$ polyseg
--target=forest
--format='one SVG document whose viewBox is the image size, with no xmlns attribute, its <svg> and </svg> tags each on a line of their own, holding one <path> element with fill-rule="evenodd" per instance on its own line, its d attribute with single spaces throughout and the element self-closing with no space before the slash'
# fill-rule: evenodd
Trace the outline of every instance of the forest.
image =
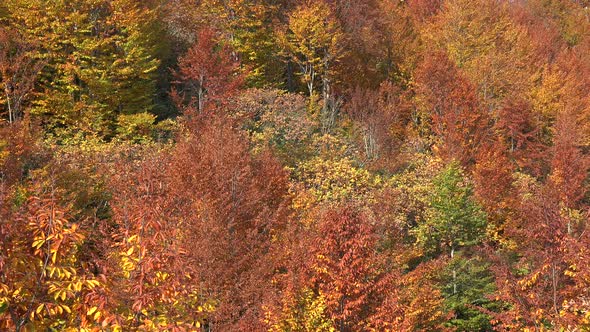
<svg viewBox="0 0 590 332">
<path fill-rule="evenodd" d="M 0 5 L 0 331 L 266 331 L 270 332 L 433 331 L 590 331 L 590 0 L 1 0 Z"/>
</svg>

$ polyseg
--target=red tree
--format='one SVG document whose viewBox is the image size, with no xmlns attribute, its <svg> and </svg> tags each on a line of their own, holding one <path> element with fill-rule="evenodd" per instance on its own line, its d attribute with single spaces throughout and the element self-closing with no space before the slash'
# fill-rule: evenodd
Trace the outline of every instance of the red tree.
<svg viewBox="0 0 590 332">
<path fill-rule="evenodd" d="M 504 262 L 496 261 L 494 268 L 497 272 L 497 284 L 500 298 L 512 304 L 509 310 L 496 316 L 502 325 L 508 328 L 539 327 L 544 324 L 549 323 L 556 329 L 579 325 L 583 318 L 576 314 L 577 310 L 588 310 L 587 298 L 589 253 L 584 248 L 589 243 L 586 231 L 588 220 L 588 207 L 584 204 L 583 199 L 587 192 L 585 183 L 590 167 L 590 159 L 582 151 L 579 145 L 579 127 L 571 113 L 564 112 L 558 117 L 554 142 L 551 152 L 551 169 L 549 177 L 545 184 L 541 185 L 530 184 L 521 186 L 521 200 L 513 217 L 507 221 L 505 233 L 517 249 L 518 258 L 515 263 L 508 259 Z M 525 271 L 517 275 L 516 270 Z"/>
<path fill-rule="evenodd" d="M 175 74 L 178 87 L 172 91 L 172 96 L 180 110 L 202 112 L 210 106 L 208 102 L 221 103 L 243 83 L 243 76 L 236 74 L 239 65 L 232 52 L 227 46 L 217 43 L 215 29 L 205 28 L 199 32 L 196 42 L 179 61 L 179 67 Z"/>
<path fill-rule="evenodd" d="M 272 261 L 269 257 L 273 237 L 284 225 L 288 212 L 286 208 L 287 178 L 281 166 L 266 152 L 252 158 L 248 150 L 248 141 L 232 125 L 232 121 L 225 116 L 215 116 L 200 123 L 198 135 L 190 135 L 188 139 L 179 144 L 172 157 L 170 168 L 176 193 L 182 201 L 186 248 L 189 259 L 188 266 L 192 267 L 203 291 L 219 303 L 211 318 L 216 327 L 222 330 L 257 330 L 262 320 L 261 304 L 266 294 L 264 285 L 271 287 L 268 283 L 272 274 Z"/>
<path fill-rule="evenodd" d="M 190 324 L 197 321 L 220 330 L 259 330 L 263 321 L 262 307 L 273 272 L 273 263 L 270 258 L 272 238 L 282 227 L 287 218 L 287 178 L 281 166 L 267 153 L 263 152 L 256 156 L 250 155 L 247 139 L 236 129 L 232 120 L 221 113 L 195 117 L 188 125 L 190 130 L 180 137 L 177 146 L 169 152 L 156 153 L 127 174 L 117 175 L 114 183 L 115 191 L 113 207 L 117 224 L 117 244 L 114 248 L 123 261 L 129 261 L 130 271 L 119 284 L 120 288 L 114 299 L 130 307 L 140 320 L 154 319 L 148 315 L 164 314 L 168 317 L 175 317 L 174 324 Z"/>
<path fill-rule="evenodd" d="M 496 232 L 501 232 L 503 225 L 505 219 L 512 209 L 514 202 L 514 192 L 512 187 L 514 166 L 507 153 L 506 146 L 501 139 L 484 144 L 478 154 L 475 166 L 473 170 L 474 191 L 478 201 L 482 204 L 486 211 L 489 219 L 496 228 Z"/>
<path fill-rule="evenodd" d="M 507 144 L 507 149 L 510 156 L 522 170 L 526 170 L 536 175 L 541 173 L 546 167 L 544 164 L 544 153 L 547 148 L 540 139 L 541 135 L 540 123 L 533 112 L 530 105 L 526 101 L 512 98 L 508 98 L 497 113 L 498 119 L 495 125 L 496 130 Z"/>
<path fill-rule="evenodd" d="M 280 271 L 285 272 L 275 277 L 279 298 L 278 302 L 270 305 L 270 311 L 276 314 L 285 303 L 293 302 L 292 296 L 304 289 L 311 289 L 316 296 L 324 298 L 326 309 L 324 313 L 338 331 L 352 331 L 361 330 L 369 323 L 369 319 L 383 299 L 382 290 L 385 273 L 383 256 L 377 253 L 377 237 L 375 221 L 367 212 L 351 203 L 342 206 L 320 207 L 310 215 L 312 225 L 306 225 L 307 222 L 291 224 L 282 251 L 278 252 L 279 260 L 282 256 Z"/>
<path fill-rule="evenodd" d="M 346 109 L 353 120 L 357 121 L 360 125 L 362 144 L 364 148 L 365 156 L 368 160 L 378 161 L 381 160 L 383 164 L 389 163 L 396 155 L 406 136 L 406 127 L 410 121 L 410 108 L 406 100 L 406 96 L 399 87 L 389 82 L 383 82 L 378 90 L 372 90 L 356 87 L 350 94 L 350 99 L 346 107 Z"/>
<path fill-rule="evenodd" d="M 426 57 L 417 71 L 417 78 L 418 90 L 425 97 L 430 117 L 432 122 L 431 129 L 441 144 L 437 146 L 439 155 L 445 160 L 457 159 L 465 166 L 473 163 L 484 138 L 488 135 L 489 116 L 480 107 L 474 87 L 460 72 L 456 67 L 444 54 L 438 53 Z"/>
<path fill-rule="evenodd" d="M 377 235 L 370 219 L 365 214 L 350 207 L 346 207 L 339 209 L 326 211 L 320 218 L 312 243 L 316 243 L 310 248 L 312 256 L 308 266 L 312 268 L 310 281 L 316 290 L 325 296 L 329 314 L 336 324 L 339 331 L 351 331 L 360 329 L 365 322 L 368 313 L 374 305 L 373 301 L 377 299 L 378 289 L 381 274 L 376 249 Z"/>
</svg>

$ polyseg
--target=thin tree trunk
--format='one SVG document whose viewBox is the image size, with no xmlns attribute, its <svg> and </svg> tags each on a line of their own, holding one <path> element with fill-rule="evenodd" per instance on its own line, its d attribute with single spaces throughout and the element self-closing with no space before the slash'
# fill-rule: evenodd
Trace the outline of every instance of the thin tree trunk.
<svg viewBox="0 0 590 332">
<path fill-rule="evenodd" d="M 453 266 L 453 295 L 457 294 L 457 269 L 456 271 L 454 264 Z M 451 246 L 451 261 L 454 257 L 455 259 L 455 246 Z"/>
<path fill-rule="evenodd" d="M 552 287 L 553 303 L 554 311 L 556 315 L 559 315 L 559 313 L 557 301 L 557 281 L 556 268 L 555 264 L 552 264 Z"/>
<path fill-rule="evenodd" d="M 8 88 L 5 83 L 5 92 L 9 114 L 9 123 L 13 123 L 14 119 L 11 102 L 9 93 Z"/>
</svg>

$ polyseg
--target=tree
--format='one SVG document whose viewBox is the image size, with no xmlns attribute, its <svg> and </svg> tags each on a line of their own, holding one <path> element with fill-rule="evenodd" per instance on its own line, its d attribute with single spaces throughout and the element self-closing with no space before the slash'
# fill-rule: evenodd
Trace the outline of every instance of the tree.
<svg viewBox="0 0 590 332">
<path fill-rule="evenodd" d="M 108 291 L 108 300 L 102 314 L 110 317 L 112 327 L 122 329 L 142 329 L 153 330 L 178 328 L 189 329 L 202 323 L 211 305 L 200 296 L 198 285 L 191 281 L 192 272 L 186 265 L 188 259 L 183 242 L 186 238 L 182 219 L 180 200 L 176 197 L 168 173 L 161 171 L 169 166 L 168 154 L 151 151 L 151 156 L 138 161 L 136 168 L 130 168 L 127 160 L 123 159 L 118 162 L 117 173 L 111 175 L 109 183 L 113 190 L 113 197 L 110 203 L 112 207 L 112 226 L 107 229 L 110 233 L 111 243 L 104 263 L 112 285 Z"/>
<path fill-rule="evenodd" d="M 45 65 L 39 77 L 31 114 L 41 119 L 53 134 L 71 136 L 76 132 L 91 136 L 109 137 L 114 123 L 119 114 L 133 114 L 150 110 L 154 99 L 155 87 L 154 75 L 159 65 L 156 48 L 158 30 L 155 21 L 155 10 L 145 5 L 128 0 L 104 1 L 85 0 L 72 3 L 65 1 L 52 2 L 15 0 L 7 4 L 10 13 L 9 22 L 27 41 L 37 45 L 37 49 L 28 53 L 29 57 L 43 61 Z"/>
<path fill-rule="evenodd" d="M 85 231 L 79 222 L 68 221 L 70 210 L 57 202 L 61 192 L 54 188 L 44 188 L 40 181 L 33 184 L 30 195 L 16 211 L 4 210 L 0 227 L 2 255 L 0 257 L 0 327 L 17 331 L 33 329 L 64 329 L 78 327 L 92 327 L 100 324 L 99 315 L 93 316 L 90 310 L 102 305 L 101 299 L 96 295 L 105 284 L 82 263 L 80 248 L 85 238 Z M 18 197 L 5 196 L 3 192 L 3 206 Z M 10 224 L 4 220 L 11 220 Z"/>
<path fill-rule="evenodd" d="M 205 110 L 207 100 L 214 102 L 221 102 L 236 90 L 242 83 L 242 77 L 236 73 L 239 65 L 234 59 L 229 48 L 218 44 L 215 40 L 215 30 L 206 28 L 199 32 L 196 42 L 179 61 L 179 68 L 176 74 L 177 82 L 181 85 L 181 90 L 173 90 L 173 97 L 176 101 L 177 106 L 185 111 L 192 110 L 200 113 Z"/>
<path fill-rule="evenodd" d="M 452 62 L 463 70 L 466 77 L 472 82 L 477 95 L 481 100 L 481 105 L 487 112 L 493 112 L 508 94 L 525 94 L 528 90 L 530 83 L 529 77 L 535 73 L 539 67 L 534 65 L 534 53 L 526 34 L 510 18 L 507 5 L 486 0 L 476 1 L 453 0 L 443 4 L 439 12 L 425 29 L 425 39 L 437 46 L 446 54 Z"/>
<path fill-rule="evenodd" d="M 513 218 L 508 220 L 505 233 L 514 242 L 495 264 L 497 276 L 498 296 L 511 305 L 510 309 L 496 316 L 505 328 L 552 328 L 557 329 L 584 324 L 584 318 L 577 314 L 575 307 L 583 311 L 588 309 L 583 300 L 587 295 L 583 289 L 588 286 L 586 267 L 587 253 L 579 249 L 588 244 L 588 238 L 585 234 L 588 219 L 587 208 L 584 200 L 587 190 L 585 184 L 590 166 L 588 157 L 580 147 L 580 127 L 572 114 L 564 111 L 557 120 L 554 144 L 551 148 L 551 171 L 546 183 L 540 183 L 530 179 L 523 178 L 519 181 L 520 203 Z"/>
<path fill-rule="evenodd" d="M 23 117 L 25 103 L 32 93 L 39 72 L 43 66 L 42 62 L 36 60 L 32 57 L 31 53 L 33 49 L 32 45 L 26 43 L 18 33 L 0 26 L 0 82 L 2 83 L 3 95 L 0 100 L 5 106 L 7 110 L 9 124 L 14 122 Z"/>
<path fill-rule="evenodd" d="M 349 100 L 345 108 L 349 116 L 354 120 L 358 122 L 361 130 L 361 137 L 366 159 L 376 161 L 381 157 L 383 161 L 394 157 L 399 151 L 406 138 L 406 130 L 411 120 L 411 112 L 407 99 L 407 95 L 397 86 L 389 82 L 383 82 L 377 91 L 367 90 L 357 86 L 350 94 Z"/>
<path fill-rule="evenodd" d="M 351 331 L 361 329 L 369 323 L 368 319 L 380 303 L 384 276 L 383 261 L 377 250 L 378 235 L 375 231 L 375 222 L 370 220 L 367 211 L 362 211 L 351 203 L 344 203 L 340 205 L 319 207 L 310 214 L 310 220 L 291 225 L 286 234 L 299 234 L 293 242 L 285 245 L 290 249 L 280 254 L 287 257 L 282 263 L 285 272 L 277 277 L 281 296 L 275 308 L 270 308 L 274 320 L 271 325 L 288 326 L 294 319 L 302 321 L 298 317 L 311 315 L 313 310 L 321 309 L 321 316 L 315 322 L 331 325 L 333 330 L 342 331 Z M 301 310 L 297 305 L 309 290 L 313 294 L 311 299 L 321 300 L 320 308 L 309 305 Z"/>
<path fill-rule="evenodd" d="M 313 101 L 317 80 L 321 81 L 321 91 L 323 103 L 321 117 L 322 129 L 325 133 L 333 127 L 337 110 L 336 99 L 333 89 L 333 66 L 342 57 L 342 41 L 343 35 L 330 7 L 324 0 L 308 1 L 294 9 L 290 14 L 286 33 L 282 32 L 279 36 L 281 44 L 285 50 L 287 58 L 298 66 L 309 95 Z"/>
<path fill-rule="evenodd" d="M 431 252 L 446 251 L 452 259 L 456 251 L 463 247 L 473 246 L 481 241 L 484 235 L 486 224 L 486 215 L 472 197 L 473 190 L 470 184 L 464 182 L 461 168 L 456 162 L 452 162 L 434 179 L 434 190 L 430 198 L 429 215 L 424 223 L 420 225 L 417 231 L 418 242 Z"/>
<path fill-rule="evenodd" d="M 473 170 L 474 193 L 477 201 L 481 203 L 488 216 L 489 226 L 488 225 L 489 236 L 494 240 L 501 240 L 505 220 L 513 210 L 514 204 L 514 192 L 512 184 L 513 180 L 514 165 L 508 154 L 506 145 L 501 138 L 488 143 L 482 148 L 477 158 L 476 164 Z"/>
<path fill-rule="evenodd" d="M 304 82 L 307 86 L 309 96 L 312 97 L 317 79 L 330 75 L 330 65 L 340 57 L 340 39 L 342 35 L 339 31 L 339 27 L 333 16 L 331 9 L 324 1 L 311 1 L 294 9 L 289 18 L 288 27 L 288 31 L 280 35 L 282 44 L 286 52 L 289 59 L 299 66 L 302 77 Z"/>
<path fill-rule="evenodd" d="M 387 291 L 382 302 L 370 319 L 369 326 L 375 330 L 396 331 L 420 331 L 427 330 L 446 331 L 453 330 L 445 325 L 451 315 L 444 312 L 444 299 L 442 293 L 435 282 L 438 269 L 442 268 L 444 262 L 435 260 L 420 265 L 411 271 L 403 271 L 398 267 L 390 272 L 386 278 L 387 282 L 384 287 Z"/>
<path fill-rule="evenodd" d="M 269 153 L 262 152 L 252 157 L 248 150 L 248 141 L 234 126 L 231 119 L 222 114 L 208 114 L 197 120 L 189 136 L 176 147 L 171 158 L 167 174 L 170 174 L 175 197 L 178 201 L 173 206 L 180 210 L 181 217 L 175 220 L 182 223 L 183 251 L 187 253 L 186 267 L 191 271 L 201 298 L 215 303 L 213 312 L 209 314 L 209 324 L 217 330 L 259 330 L 262 325 L 263 312 L 262 305 L 269 294 L 265 289 L 272 287 L 270 283 L 275 268 L 272 256 L 274 240 L 289 219 L 288 181 L 284 170 Z"/>
<path fill-rule="evenodd" d="M 254 145 L 253 151 L 258 152 L 269 148 L 283 164 L 293 166 L 313 153 L 310 145 L 315 124 L 307 113 L 306 102 L 305 98 L 299 94 L 289 93 L 276 89 L 250 89 L 243 91 L 236 99 L 233 108 L 236 112 L 232 115 L 244 120 L 244 128 L 248 133 L 250 139 Z"/>
<path fill-rule="evenodd" d="M 446 304 L 454 313 L 454 319 L 450 320 L 451 325 L 466 331 L 477 329 L 484 329 L 488 319 L 476 310 L 469 307 L 483 304 L 484 295 L 492 290 L 490 274 L 486 272 L 486 266 L 474 258 L 469 257 L 468 250 L 479 243 L 484 239 L 487 224 L 486 215 L 478 204 L 474 201 L 472 188 L 470 184 L 465 182 L 460 166 L 455 162 L 451 162 L 434 180 L 434 188 L 430 198 L 430 203 L 425 221 L 417 226 L 416 233 L 418 245 L 425 249 L 426 255 L 435 255 L 445 252 L 450 260 L 447 267 L 450 273 L 447 277 L 443 275 L 443 280 L 449 280 L 448 284 L 442 286 Z"/>
<path fill-rule="evenodd" d="M 206 20 L 208 25 L 218 27 L 222 32 L 224 38 L 232 47 L 234 51 L 233 55 L 241 64 L 241 72 L 245 75 L 245 79 L 250 86 L 262 87 L 267 85 L 276 86 L 282 83 L 282 77 L 285 67 L 277 55 L 280 51 L 280 46 L 276 42 L 273 29 L 276 22 L 282 18 L 281 10 L 285 10 L 285 4 L 279 1 L 259 0 L 251 1 L 237 0 L 225 2 L 213 1 L 203 1 L 200 5 L 199 10 L 205 12 Z"/>
<path fill-rule="evenodd" d="M 445 161 L 458 160 L 464 167 L 472 164 L 483 141 L 488 135 L 489 116 L 481 109 L 473 87 L 467 79 L 454 64 L 452 64 L 444 54 L 437 53 L 427 57 L 417 70 L 417 80 L 418 90 L 426 104 L 426 116 L 431 119 L 431 130 L 436 136 L 436 151 Z"/>
<path fill-rule="evenodd" d="M 365 324 L 367 312 L 376 304 L 372 303 L 379 291 L 381 274 L 379 266 L 379 257 L 376 252 L 376 234 L 366 216 L 350 207 L 345 207 L 340 210 L 329 210 L 322 216 L 317 226 L 316 245 L 311 247 L 312 257 L 309 267 L 313 270 L 310 281 L 316 290 L 325 297 L 326 304 L 329 317 L 333 320 L 338 331 L 349 331 L 358 329 Z"/>
<path fill-rule="evenodd" d="M 546 168 L 543 158 L 544 153 L 547 148 L 542 138 L 542 123 L 539 123 L 538 118 L 533 111 L 530 104 L 523 100 L 514 100 L 509 98 L 497 112 L 498 118 L 495 124 L 496 131 L 501 135 L 502 139 L 506 142 L 508 155 L 515 161 L 517 166 L 523 171 L 527 171 L 533 174 L 541 174 Z"/>
</svg>

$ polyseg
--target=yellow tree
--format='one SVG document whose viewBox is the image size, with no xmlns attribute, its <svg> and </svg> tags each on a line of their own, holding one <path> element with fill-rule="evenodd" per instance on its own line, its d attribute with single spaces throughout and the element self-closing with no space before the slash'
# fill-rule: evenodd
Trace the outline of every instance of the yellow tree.
<svg viewBox="0 0 590 332">
<path fill-rule="evenodd" d="M 336 111 L 336 99 L 333 93 L 333 82 L 334 72 L 333 65 L 341 59 L 344 51 L 342 46 L 343 34 L 334 16 L 332 9 L 322 0 L 310 1 L 294 9 L 289 17 L 287 31 L 279 33 L 279 39 L 288 59 L 299 67 L 302 80 L 306 84 L 309 95 L 313 102 L 316 85 L 320 80 L 323 103 L 322 116 L 324 130 L 329 129 L 333 124 Z"/>
<path fill-rule="evenodd" d="M 519 26 L 510 18 L 508 8 L 502 3 L 485 0 L 470 1 L 462 0 L 453 0 L 444 3 L 443 7 L 430 24 L 424 27 L 422 31 L 425 41 L 443 50 L 456 65 L 464 70 L 468 77 L 477 87 L 478 93 L 489 111 L 496 109 L 505 96 L 509 94 L 517 94 L 525 92 L 530 83 L 529 78 L 534 72 L 537 67 L 534 63 L 533 50 L 523 28 Z"/>
<path fill-rule="evenodd" d="M 126 0 L 104 1 L 100 0 L 66 1 L 30 1 L 16 0 L 8 2 L 9 24 L 24 36 L 25 40 L 37 44 L 38 48 L 31 53 L 32 57 L 43 60 L 46 65 L 39 78 L 31 113 L 41 119 L 52 132 L 66 136 L 79 132 L 85 135 L 109 136 L 118 114 L 133 114 L 151 110 L 155 90 L 155 72 L 159 64 L 156 53 L 157 30 L 155 24 L 155 11 L 145 5 Z"/>
</svg>

